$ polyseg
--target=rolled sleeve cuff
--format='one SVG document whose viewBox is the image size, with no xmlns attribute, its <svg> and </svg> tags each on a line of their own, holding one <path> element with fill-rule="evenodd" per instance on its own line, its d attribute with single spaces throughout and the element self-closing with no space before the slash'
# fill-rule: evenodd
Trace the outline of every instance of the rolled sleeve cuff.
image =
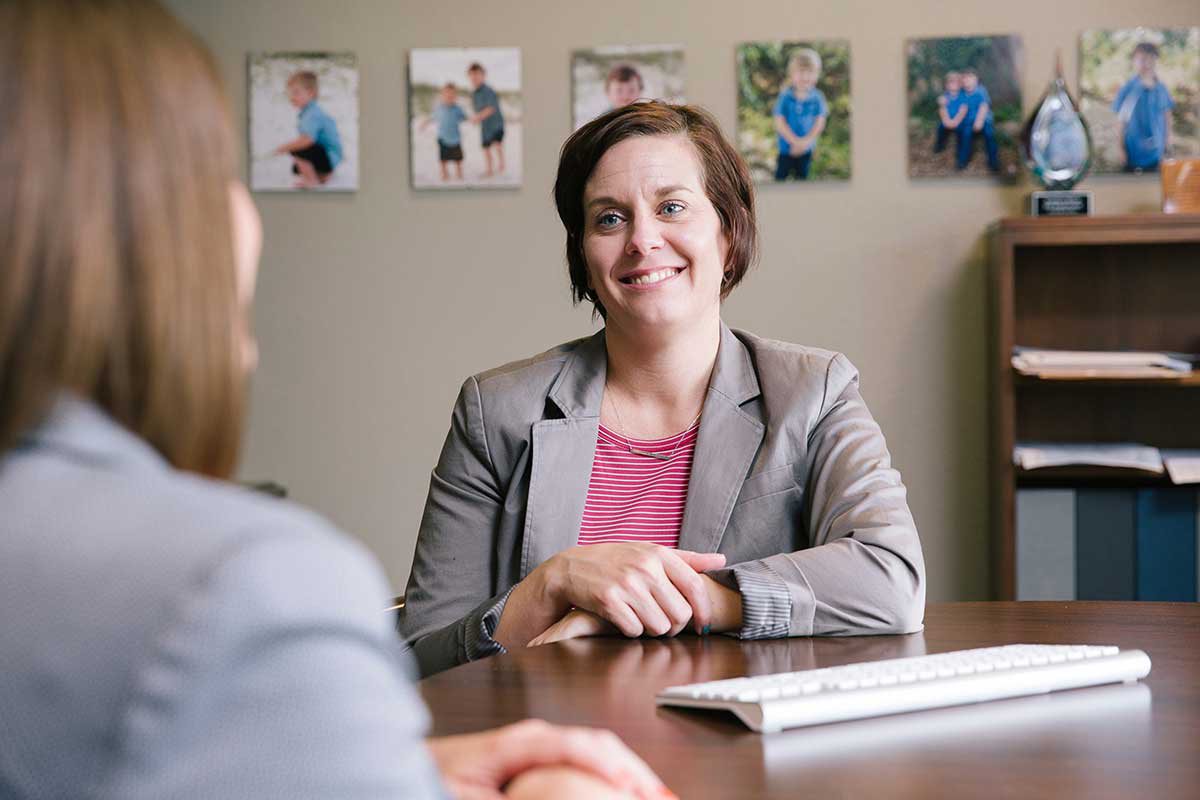
<svg viewBox="0 0 1200 800">
<path fill-rule="evenodd" d="M 493 638 L 512 588 L 510 588 L 489 607 L 478 609 L 464 620 L 464 656 L 466 663 L 490 656 L 506 653 L 506 649 Z"/>
<path fill-rule="evenodd" d="M 740 593 L 742 601 L 742 627 L 735 633 L 741 639 L 758 639 L 781 638 L 789 636 L 792 610 L 792 597 L 786 582 L 761 560 L 740 564 L 719 572 L 726 573 L 722 576 L 712 576 L 722 583 L 735 589 Z"/>
</svg>

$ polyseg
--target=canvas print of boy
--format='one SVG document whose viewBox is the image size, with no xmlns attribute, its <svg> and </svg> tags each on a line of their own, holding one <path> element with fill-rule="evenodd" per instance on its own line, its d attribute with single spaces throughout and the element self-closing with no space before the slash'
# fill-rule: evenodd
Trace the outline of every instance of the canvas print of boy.
<svg viewBox="0 0 1200 800">
<path fill-rule="evenodd" d="M 851 121 L 850 46 L 848 40 L 812 40 L 804 41 L 760 41 L 739 43 L 736 53 L 737 115 L 736 145 L 755 182 L 799 186 L 815 181 L 850 179 L 851 172 Z"/>
<path fill-rule="evenodd" d="M 1080 108 L 1092 135 L 1094 169 L 1099 172 L 1137 174 L 1157 172 L 1165 160 L 1200 158 L 1200 26 L 1181 28 L 1159 28 L 1139 27 L 1109 30 L 1098 29 L 1081 32 L 1079 43 L 1079 74 Z"/>
<path fill-rule="evenodd" d="M 357 190 L 359 172 L 358 147 L 358 68 L 356 55 L 348 52 L 273 52 L 248 55 L 249 135 L 249 182 L 252 190 L 301 192 Z"/>
</svg>

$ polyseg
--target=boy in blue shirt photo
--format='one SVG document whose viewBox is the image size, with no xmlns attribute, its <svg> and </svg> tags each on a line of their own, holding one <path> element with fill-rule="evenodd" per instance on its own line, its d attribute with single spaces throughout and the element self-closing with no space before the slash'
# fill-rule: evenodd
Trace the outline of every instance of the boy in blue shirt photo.
<svg viewBox="0 0 1200 800">
<path fill-rule="evenodd" d="M 820 55 L 814 50 L 805 48 L 793 53 L 788 64 L 789 85 L 782 91 L 774 105 L 772 114 L 778 136 L 778 159 L 774 180 L 781 182 L 793 176 L 799 180 L 807 180 L 816 142 L 824 130 L 829 113 L 828 105 L 822 92 L 816 88 L 822 65 Z"/>
<path fill-rule="evenodd" d="M 961 71 L 962 87 L 962 98 L 966 111 L 966 117 L 960 129 L 956 165 L 959 170 L 965 169 L 972 157 L 975 140 L 980 137 L 984 140 L 989 171 L 999 172 L 1000 168 L 990 97 L 986 88 L 979 83 L 978 76 L 974 69 L 969 68 Z"/>
<path fill-rule="evenodd" d="M 955 153 L 961 141 L 962 133 L 960 126 L 966 117 L 966 106 L 962 90 L 962 79 L 959 72 L 951 71 L 946 73 L 944 80 L 944 92 L 938 98 L 938 106 L 939 120 L 934 148 L 934 153 L 942 153 L 950 136 L 954 135 L 956 142 Z"/>
<path fill-rule="evenodd" d="M 456 180 L 463 180 L 462 162 L 463 156 L 461 141 L 460 124 L 469 118 L 457 102 L 457 89 L 452 82 L 448 82 L 441 89 L 438 102 L 432 112 L 431 119 L 427 119 L 422 127 L 426 128 L 431 121 L 437 126 L 437 138 L 439 150 L 439 163 L 442 181 L 449 181 L 449 164 L 454 163 Z"/>
<path fill-rule="evenodd" d="M 1118 118 L 1119 136 L 1125 156 L 1125 170 L 1133 172 L 1156 169 L 1171 146 L 1171 111 L 1175 103 L 1155 72 L 1160 50 L 1151 42 L 1140 42 L 1132 53 L 1132 65 L 1136 74 L 1118 90 L 1112 107 Z"/>
<path fill-rule="evenodd" d="M 476 62 L 468 67 L 468 77 L 473 89 L 472 101 L 475 112 L 470 121 L 481 125 L 481 143 L 485 157 L 486 169 L 481 177 L 488 178 L 496 174 L 505 172 L 505 162 L 503 146 L 504 130 L 504 121 L 497 92 L 485 83 L 486 71 L 480 63 Z M 493 158 L 496 159 L 494 168 Z"/>
<path fill-rule="evenodd" d="M 316 74 L 310 71 L 299 71 L 290 76 L 286 84 L 289 100 L 293 106 L 299 110 L 297 127 L 299 136 L 275 149 L 276 154 L 291 154 L 293 161 L 292 173 L 299 176 L 295 186 L 299 188 L 313 188 L 325 183 L 342 159 L 342 147 L 336 123 L 333 118 L 318 105 L 318 80 Z"/>
</svg>

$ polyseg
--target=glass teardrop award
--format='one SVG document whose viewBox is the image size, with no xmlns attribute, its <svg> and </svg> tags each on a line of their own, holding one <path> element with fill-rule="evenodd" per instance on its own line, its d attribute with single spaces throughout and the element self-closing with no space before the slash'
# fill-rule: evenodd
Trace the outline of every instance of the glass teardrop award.
<svg viewBox="0 0 1200 800">
<path fill-rule="evenodd" d="M 1031 199 L 1031 213 L 1035 215 L 1088 215 L 1092 213 L 1092 194 L 1071 189 L 1085 176 L 1091 166 L 1091 139 L 1085 122 L 1063 79 L 1060 55 L 1054 77 L 1021 134 L 1022 155 L 1033 176 L 1046 190 L 1033 192 Z"/>
</svg>

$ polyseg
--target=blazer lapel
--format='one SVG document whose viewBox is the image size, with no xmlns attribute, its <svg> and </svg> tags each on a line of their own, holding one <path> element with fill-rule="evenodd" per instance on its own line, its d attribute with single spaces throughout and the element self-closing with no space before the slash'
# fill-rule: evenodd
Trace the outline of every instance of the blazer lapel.
<svg viewBox="0 0 1200 800">
<path fill-rule="evenodd" d="M 748 350 L 723 322 L 717 359 L 703 408 L 679 542 L 680 549 L 702 552 L 716 552 L 742 485 L 747 476 L 764 435 L 765 425 L 742 410 L 741 405 L 760 395 L 759 383 Z"/>
<path fill-rule="evenodd" d="M 547 397 L 563 414 L 563 418 L 542 420 L 532 426 L 532 465 L 528 495 L 520 572 L 522 579 L 551 556 L 576 544 L 587 494 L 598 433 L 600 411 L 607 366 L 604 332 L 600 332 L 581 344 L 564 367 Z"/>
</svg>

